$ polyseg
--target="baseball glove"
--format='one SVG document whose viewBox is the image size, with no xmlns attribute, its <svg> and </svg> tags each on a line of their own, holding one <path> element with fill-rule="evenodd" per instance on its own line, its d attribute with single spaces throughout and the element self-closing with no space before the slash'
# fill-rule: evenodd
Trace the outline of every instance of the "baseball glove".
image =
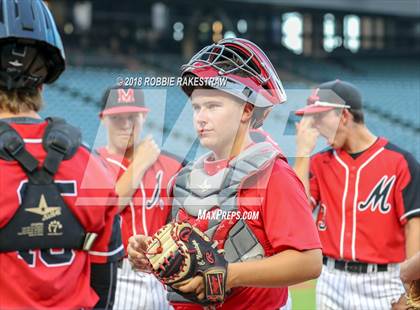
<svg viewBox="0 0 420 310">
<path fill-rule="evenodd" d="M 409 289 L 407 293 L 407 305 L 412 308 L 409 309 L 420 309 L 420 279 L 417 280 L 412 282 L 411 283 Z"/>
<path fill-rule="evenodd" d="M 176 292 L 182 296 L 196 303 L 207 305 L 222 303 L 226 294 L 225 289 L 227 270 L 227 262 L 224 258 L 223 251 L 217 249 L 217 242 L 213 242 L 202 232 L 188 223 L 184 223 L 172 222 L 161 228 L 152 238 L 149 242 L 146 255 L 152 267 L 152 271 L 159 280 L 170 287 Z M 200 301 L 194 293 L 184 293 L 176 289 L 198 275 L 203 277 L 205 292 L 205 298 Z"/>
<path fill-rule="evenodd" d="M 391 310 L 411 310 L 408 305 L 407 302 L 406 294 L 401 294 L 401 295 L 398 300 L 399 301 L 392 301 L 391 304 Z"/>
<path fill-rule="evenodd" d="M 419 310 L 420 308 L 420 280 L 419 280 L 411 282 L 406 294 L 402 294 L 398 301 L 392 303 L 392 310 Z"/>
</svg>

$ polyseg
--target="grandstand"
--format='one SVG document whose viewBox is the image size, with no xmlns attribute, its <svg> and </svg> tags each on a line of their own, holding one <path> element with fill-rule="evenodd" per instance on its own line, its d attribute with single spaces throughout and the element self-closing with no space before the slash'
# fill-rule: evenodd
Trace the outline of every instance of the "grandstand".
<svg viewBox="0 0 420 310">
<path fill-rule="evenodd" d="M 368 60 L 356 59 L 347 63 L 345 67 L 330 63 L 326 64 L 313 61 L 295 61 L 290 72 L 303 78 L 285 82 L 285 87 L 289 97 L 288 107 L 279 106 L 275 109 L 265 124 L 265 129 L 271 133 L 289 156 L 294 156 L 293 123 L 296 119 L 291 112 L 295 109 L 305 104 L 305 96 L 309 94 L 309 88 L 320 82 L 337 78 L 352 82 L 360 88 L 364 95 L 367 124 L 375 134 L 387 137 L 394 143 L 411 152 L 420 160 L 420 74 L 420 61 L 415 60 L 393 59 Z M 64 116 L 74 124 L 78 124 L 82 130 L 85 141 L 91 145 L 100 145 L 104 140 L 104 133 L 100 126 L 98 116 L 102 93 L 107 86 L 114 84 L 118 76 L 134 76 L 140 73 L 123 70 L 96 68 L 85 68 L 70 67 L 57 84 L 46 88 L 45 99 L 49 103 L 43 113 L 45 115 L 53 115 Z M 145 131 L 152 134 L 171 151 L 181 156 L 185 156 L 185 149 L 191 147 L 195 140 L 190 111 L 187 104 L 181 119 L 177 119 L 187 100 L 180 89 L 175 87 L 168 89 L 145 89 L 146 100 L 151 109 Z M 157 68 L 155 72 L 147 72 L 155 76 L 166 75 Z M 279 127 L 279 120 L 288 122 L 287 126 Z M 175 123 L 177 127 L 170 133 Z"/>
</svg>

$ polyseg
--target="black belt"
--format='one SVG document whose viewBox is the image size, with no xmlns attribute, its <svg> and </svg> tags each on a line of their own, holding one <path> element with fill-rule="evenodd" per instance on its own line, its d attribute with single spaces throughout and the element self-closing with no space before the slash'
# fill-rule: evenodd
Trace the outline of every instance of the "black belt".
<svg viewBox="0 0 420 310">
<path fill-rule="evenodd" d="M 334 268 L 338 270 L 345 271 L 353 273 L 368 273 L 368 267 L 369 265 L 376 266 L 375 271 L 380 272 L 385 272 L 389 269 L 387 264 L 371 264 L 359 262 L 350 261 L 336 260 L 332 259 L 334 262 Z M 323 256 L 323 264 L 327 266 L 328 257 Z"/>
</svg>

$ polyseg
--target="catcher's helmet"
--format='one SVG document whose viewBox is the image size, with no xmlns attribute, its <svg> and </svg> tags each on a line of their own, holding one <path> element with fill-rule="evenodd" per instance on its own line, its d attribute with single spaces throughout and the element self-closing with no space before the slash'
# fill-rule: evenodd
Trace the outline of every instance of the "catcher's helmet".
<svg viewBox="0 0 420 310">
<path fill-rule="evenodd" d="M 47 6 L 40 0 L 5 0 L 0 2 L 1 7 L 0 16 L 0 87 L 8 90 L 26 88 L 34 88 L 43 83 L 51 83 L 55 81 L 65 69 L 65 56 L 62 42 L 53 18 Z"/>
<path fill-rule="evenodd" d="M 186 64 L 181 67 L 181 76 L 184 77 L 191 75 L 204 79 L 222 76 L 226 77 L 227 81 L 226 86 L 217 89 L 224 91 L 260 108 L 266 108 L 286 101 L 286 95 L 283 88 L 281 80 L 278 76 L 274 67 L 263 51 L 254 43 L 241 38 L 231 38 L 222 40 L 214 44 L 207 46 L 200 51 Z M 186 86 L 182 88 L 189 97 L 194 88 Z"/>
</svg>

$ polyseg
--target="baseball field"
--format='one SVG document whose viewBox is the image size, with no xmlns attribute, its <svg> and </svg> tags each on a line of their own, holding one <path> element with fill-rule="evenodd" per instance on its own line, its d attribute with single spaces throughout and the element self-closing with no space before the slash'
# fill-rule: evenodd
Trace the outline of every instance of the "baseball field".
<svg viewBox="0 0 420 310">
<path fill-rule="evenodd" d="M 292 309 L 295 310 L 315 310 L 315 289 L 316 281 L 309 281 L 304 283 L 290 287 L 290 292 L 291 290 L 293 304 Z"/>
</svg>

